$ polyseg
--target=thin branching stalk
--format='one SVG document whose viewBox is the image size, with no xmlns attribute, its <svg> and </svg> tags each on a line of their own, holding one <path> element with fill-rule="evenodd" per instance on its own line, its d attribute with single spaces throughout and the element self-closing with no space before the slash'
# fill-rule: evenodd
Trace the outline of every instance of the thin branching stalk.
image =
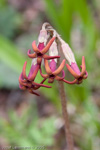
<svg viewBox="0 0 100 150">
<path fill-rule="evenodd" d="M 72 136 L 70 130 L 70 126 L 68 114 L 67 107 L 66 94 L 65 95 L 64 85 L 63 81 L 59 81 L 58 84 L 59 82 L 59 89 L 61 101 L 62 109 L 63 116 L 65 125 L 65 132 L 67 144 L 67 150 L 74 150 L 74 145 Z"/>
</svg>

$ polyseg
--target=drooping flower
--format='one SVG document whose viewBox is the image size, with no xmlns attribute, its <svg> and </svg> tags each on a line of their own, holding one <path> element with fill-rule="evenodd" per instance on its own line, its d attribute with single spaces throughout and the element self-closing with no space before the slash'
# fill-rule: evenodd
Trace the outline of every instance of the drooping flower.
<svg viewBox="0 0 100 150">
<path fill-rule="evenodd" d="M 47 31 L 46 30 L 42 30 L 41 29 L 40 34 L 38 39 L 39 43 L 37 48 L 36 43 L 37 42 L 33 41 L 32 46 L 34 53 L 32 54 L 30 54 L 31 50 L 29 48 L 28 52 L 29 53 L 27 53 L 30 58 L 37 58 L 37 64 L 39 64 L 40 65 L 42 61 L 42 57 L 44 59 L 50 60 L 48 59 L 54 59 L 55 57 L 56 56 L 49 56 L 45 54 L 48 52 L 48 51 L 53 42 L 54 42 L 55 38 L 56 37 L 51 38 L 49 42 L 48 42 L 46 46 L 47 36 Z M 58 57 L 59 59 L 60 56 L 57 56 L 56 59 Z"/>
<path fill-rule="evenodd" d="M 49 53 L 50 56 L 55 56 L 55 59 L 50 60 L 50 63 L 47 62 L 49 61 L 45 59 L 44 61 L 45 67 L 45 71 L 46 69 L 47 74 L 42 74 L 42 72 L 40 68 L 40 73 L 42 77 L 47 79 L 48 77 L 48 83 L 53 83 L 55 78 L 55 80 L 60 80 L 64 79 L 65 75 L 64 70 L 63 69 L 65 64 L 65 60 L 64 59 L 58 68 L 57 67 L 57 58 L 58 54 L 57 45 L 55 41 L 54 41 L 50 48 Z M 62 71 L 62 77 L 58 76 Z"/>
<path fill-rule="evenodd" d="M 22 72 L 19 77 L 19 85 L 20 89 L 25 90 L 27 89 L 29 92 L 38 96 L 40 95 L 33 91 L 36 90 L 41 87 L 51 88 L 51 86 L 45 85 L 43 84 L 46 79 L 44 79 L 40 82 L 42 83 L 37 83 L 34 81 L 38 72 L 39 68 L 39 65 L 37 63 L 36 57 L 35 59 L 33 59 L 31 68 L 29 73 L 27 77 L 26 72 L 26 68 L 27 62 L 24 63 Z"/>
<path fill-rule="evenodd" d="M 74 55 L 71 49 L 67 43 L 65 43 L 62 39 L 62 46 L 61 44 L 62 50 L 66 58 L 69 63 L 70 64 L 66 64 L 66 66 L 69 71 L 75 79 L 73 80 L 75 81 L 68 81 L 64 79 L 62 80 L 65 82 L 69 84 L 76 84 L 74 83 L 78 84 L 82 83 L 83 79 L 86 79 L 88 76 L 88 74 L 86 70 L 85 59 L 84 55 L 82 58 L 82 63 L 81 67 L 82 71 L 80 73 L 80 71 L 75 60 L 75 59 Z"/>
<path fill-rule="evenodd" d="M 71 74 L 72 74 L 75 79 L 75 83 L 79 84 L 82 83 L 83 79 L 86 79 L 88 76 L 88 74 L 86 70 L 85 59 L 84 55 L 82 58 L 82 62 L 81 69 L 82 69 L 81 73 L 76 63 L 71 63 L 71 66 L 67 64 L 66 65 L 67 68 Z"/>
</svg>

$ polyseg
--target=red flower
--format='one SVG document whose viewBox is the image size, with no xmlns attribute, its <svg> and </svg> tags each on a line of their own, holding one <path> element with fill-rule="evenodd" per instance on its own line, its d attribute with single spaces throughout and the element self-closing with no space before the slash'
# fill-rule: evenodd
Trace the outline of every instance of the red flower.
<svg viewBox="0 0 100 150">
<path fill-rule="evenodd" d="M 28 53 L 27 53 L 30 58 L 37 58 L 37 64 L 39 64 L 40 65 L 42 61 L 42 57 L 44 59 L 50 60 L 49 59 L 59 58 L 61 56 L 49 56 L 44 53 L 48 53 L 47 52 L 49 49 L 52 43 L 54 42 L 55 38 L 54 36 L 48 43 L 45 47 L 44 44 L 45 43 L 39 43 L 38 47 L 36 46 L 36 42 L 34 41 L 33 40 L 32 47 L 35 52 L 32 54 L 30 54 L 30 51 L 32 50 L 28 50 Z"/>
<path fill-rule="evenodd" d="M 64 79 L 62 80 L 65 82 L 69 84 L 73 84 L 77 83 L 78 84 L 82 83 L 83 79 L 86 79 L 88 76 L 88 74 L 86 70 L 85 59 L 84 55 L 82 58 L 82 62 L 81 69 L 82 69 L 81 73 L 76 63 L 71 63 L 71 65 L 66 64 L 66 66 L 69 71 L 73 76 L 75 78 L 74 81 L 71 82 Z"/>
<path fill-rule="evenodd" d="M 46 59 L 44 60 L 45 66 L 45 67 L 47 74 L 42 74 L 42 72 L 40 68 L 40 73 L 43 78 L 47 79 L 48 77 L 48 83 L 53 83 L 54 81 L 54 79 L 59 80 L 59 81 L 63 79 L 65 76 L 65 75 L 64 71 L 61 70 L 63 70 L 65 64 L 65 60 L 63 60 L 59 67 L 56 69 L 56 63 L 54 59 L 50 62 L 50 65 Z M 63 77 L 60 77 L 57 75 L 61 73 L 62 72 L 62 76 Z"/>
<path fill-rule="evenodd" d="M 27 53 L 29 57 L 33 59 L 31 68 L 29 73 L 27 77 L 26 72 L 26 68 L 27 62 L 25 62 L 23 68 L 22 72 L 19 77 L 19 87 L 23 90 L 27 89 L 30 93 L 37 95 L 40 95 L 35 92 L 34 91 L 41 87 L 51 88 L 50 87 L 52 86 L 45 85 L 43 84 L 46 79 L 48 79 L 48 83 L 53 83 L 55 79 L 56 80 L 61 81 L 61 80 L 69 84 L 78 84 L 82 83 L 83 79 L 86 79 L 88 76 L 88 72 L 87 74 L 85 63 L 85 59 L 83 55 L 82 60 L 81 70 L 82 69 L 81 73 L 78 67 L 73 53 L 71 49 L 67 43 L 63 40 L 61 38 L 58 33 L 54 30 L 53 30 L 51 26 L 49 28 L 47 24 L 48 23 L 44 24 L 43 23 L 42 29 L 40 32 L 38 40 L 38 46 L 37 46 L 35 41 L 33 41 L 32 46 L 34 53 L 31 53 L 31 52 L 30 48 Z M 73 81 L 69 81 L 65 79 L 65 73 L 63 69 L 65 64 L 65 58 L 62 62 L 58 68 L 57 67 L 57 58 L 60 58 L 60 56 L 58 56 L 61 51 L 60 51 L 61 49 L 63 53 L 69 64 L 66 64 L 66 66 L 69 71 L 75 79 Z M 35 79 L 39 70 L 41 75 L 44 79 L 39 83 L 37 83 L 36 84 Z M 44 61 L 45 69 L 47 74 L 43 74 L 41 68 L 41 63 L 43 59 Z M 62 73 L 62 75 L 60 78 L 59 74 Z M 49 52 L 49 55 L 46 55 L 47 52 Z M 50 61 L 48 64 L 48 60 L 50 60 Z"/>
<path fill-rule="evenodd" d="M 23 68 L 22 72 L 19 77 L 19 85 L 20 89 L 25 90 L 26 89 L 31 93 L 37 95 L 38 96 L 40 95 L 33 91 L 36 90 L 41 87 L 51 88 L 51 86 L 45 85 L 43 84 L 46 79 L 44 79 L 40 82 L 42 83 L 38 83 L 34 82 L 34 81 L 39 69 L 39 65 L 37 64 L 32 64 L 28 77 L 26 74 L 26 68 L 27 62 L 25 62 Z"/>
</svg>

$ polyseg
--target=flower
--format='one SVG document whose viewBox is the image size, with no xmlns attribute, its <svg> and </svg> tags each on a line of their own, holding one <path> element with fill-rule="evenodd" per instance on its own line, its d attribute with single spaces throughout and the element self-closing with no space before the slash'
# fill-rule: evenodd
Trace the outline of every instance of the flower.
<svg viewBox="0 0 100 150">
<path fill-rule="evenodd" d="M 46 31 L 42 30 L 44 31 L 40 31 L 40 34 L 38 40 L 39 38 L 39 43 L 37 48 L 36 43 L 37 42 L 33 41 L 32 46 L 32 47 L 34 51 L 34 53 L 32 54 L 30 54 L 31 50 L 29 49 L 27 53 L 30 58 L 37 58 L 37 63 L 40 65 L 42 61 L 42 57 L 44 59 L 49 59 L 47 60 L 51 59 L 58 58 L 61 56 L 54 57 L 56 56 L 49 56 L 44 53 L 48 53 L 47 52 L 54 41 L 55 39 L 55 37 L 51 38 L 51 39 L 45 47 L 45 44 L 47 40 L 47 36 Z M 46 34 L 43 34 L 44 33 Z"/>
<path fill-rule="evenodd" d="M 88 76 L 88 74 L 86 70 L 85 59 L 84 55 L 82 58 L 82 62 L 81 69 L 82 69 L 81 73 L 76 63 L 71 63 L 71 65 L 66 64 L 66 66 L 69 71 L 74 77 L 75 78 L 74 82 L 78 84 L 82 83 L 83 79 L 86 79 Z"/>
<path fill-rule="evenodd" d="M 47 79 L 48 77 L 48 83 L 53 83 L 55 78 L 57 80 L 62 80 L 65 76 L 65 75 L 64 71 L 61 70 L 63 70 L 65 64 L 65 60 L 64 59 L 58 68 L 57 67 L 57 58 L 58 54 L 57 45 L 55 41 L 54 41 L 50 48 L 49 55 L 51 56 L 55 56 L 56 59 L 54 59 L 50 60 L 50 63 L 47 62 L 49 61 L 45 59 L 44 61 L 45 67 L 45 71 L 46 69 L 47 74 L 42 74 L 42 72 L 40 68 L 40 73 L 43 78 Z M 62 76 L 63 77 L 60 77 L 57 75 L 61 73 L 62 72 Z"/>
<path fill-rule="evenodd" d="M 42 77 L 47 79 L 48 77 L 49 81 L 48 79 L 48 83 L 53 83 L 55 78 L 57 80 L 59 81 L 62 80 L 65 76 L 64 70 L 61 69 L 63 69 L 65 64 L 65 60 L 63 60 L 59 67 L 56 69 L 56 63 L 53 59 L 50 63 L 49 65 L 47 60 L 44 60 L 45 66 L 45 67 L 47 74 L 42 74 L 41 70 L 40 73 Z M 61 77 L 57 75 L 61 73 L 61 72 L 62 70 L 62 77 Z"/>
<path fill-rule="evenodd" d="M 19 77 L 19 85 L 20 89 L 25 90 L 27 89 L 29 92 L 38 96 L 40 95 L 34 91 L 38 89 L 41 87 L 51 88 L 52 87 L 44 84 L 42 83 L 44 83 L 46 79 L 48 79 L 48 83 L 53 83 L 54 81 L 55 80 L 62 81 L 69 84 L 78 84 L 82 83 L 83 79 L 86 79 L 88 76 L 88 74 L 86 70 L 85 62 L 85 58 L 83 55 L 82 59 L 81 72 L 79 69 L 77 64 L 73 53 L 71 49 L 67 43 L 63 40 L 61 38 L 57 32 L 47 23 L 44 23 L 42 27 L 42 31 L 41 29 L 40 32 L 38 39 L 38 46 L 37 46 L 35 41 L 32 42 L 32 46 L 34 53 L 31 53 L 31 49 L 29 49 L 27 53 L 30 58 L 32 58 L 32 63 L 28 76 L 26 74 L 26 68 L 27 62 L 24 63 L 22 72 Z M 63 59 L 60 65 L 59 64 L 58 58 L 60 58 L 60 56 L 58 54 L 59 50 L 61 50 L 61 48 L 63 53 L 69 64 L 66 64 L 66 66 L 68 70 L 72 75 L 75 79 L 73 81 L 69 81 L 65 79 L 65 73 L 63 69 L 65 65 L 65 59 Z M 40 75 L 44 78 L 43 79 L 40 83 L 36 83 L 35 80 L 36 77 L 39 71 L 40 71 Z M 43 74 L 42 71 L 41 67 L 42 63 L 42 60 L 44 60 L 44 63 L 46 74 Z M 49 52 L 49 55 L 45 54 Z M 58 76 L 61 74 L 62 72 L 62 76 Z M 57 66 L 59 65 L 59 67 Z"/>
<path fill-rule="evenodd" d="M 82 58 L 82 63 L 81 67 L 82 71 L 80 73 L 80 71 L 75 60 L 74 54 L 73 53 L 71 49 L 67 43 L 65 43 L 62 39 L 61 43 L 62 41 L 62 46 L 61 44 L 62 50 L 65 56 L 69 63 L 70 64 L 66 64 L 66 66 L 69 71 L 74 77 L 75 78 L 73 82 L 72 80 L 71 82 L 64 79 L 62 80 L 65 82 L 69 84 L 76 84 L 74 83 L 78 84 L 82 83 L 83 79 L 86 79 L 88 76 L 88 74 L 86 70 L 85 59 L 84 55 Z"/>
<path fill-rule="evenodd" d="M 43 84 L 46 79 L 44 79 L 40 82 L 42 83 L 38 83 L 34 82 L 34 81 L 39 69 L 39 65 L 37 63 L 36 57 L 35 59 L 33 59 L 31 68 L 29 73 L 27 77 L 26 72 L 26 68 L 27 62 L 24 63 L 22 72 L 19 77 L 19 85 L 20 89 L 25 90 L 27 89 L 29 92 L 38 96 L 40 95 L 33 91 L 36 90 L 41 87 L 44 87 L 51 88 L 51 86 L 45 85 Z"/>
</svg>

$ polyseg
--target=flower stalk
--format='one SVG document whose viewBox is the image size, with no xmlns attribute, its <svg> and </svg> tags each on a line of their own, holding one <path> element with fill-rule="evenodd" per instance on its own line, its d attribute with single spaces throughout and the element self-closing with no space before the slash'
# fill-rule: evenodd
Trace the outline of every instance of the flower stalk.
<svg viewBox="0 0 100 150">
<path fill-rule="evenodd" d="M 67 146 L 67 150 L 74 150 L 74 144 L 70 129 L 70 125 L 68 113 L 67 108 L 67 103 L 65 91 L 64 87 L 64 83 L 62 81 L 58 81 L 59 87 L 59 91 L 61 100 L 62 112 L 64 120 L 65 132 Z"/>
</svg>

